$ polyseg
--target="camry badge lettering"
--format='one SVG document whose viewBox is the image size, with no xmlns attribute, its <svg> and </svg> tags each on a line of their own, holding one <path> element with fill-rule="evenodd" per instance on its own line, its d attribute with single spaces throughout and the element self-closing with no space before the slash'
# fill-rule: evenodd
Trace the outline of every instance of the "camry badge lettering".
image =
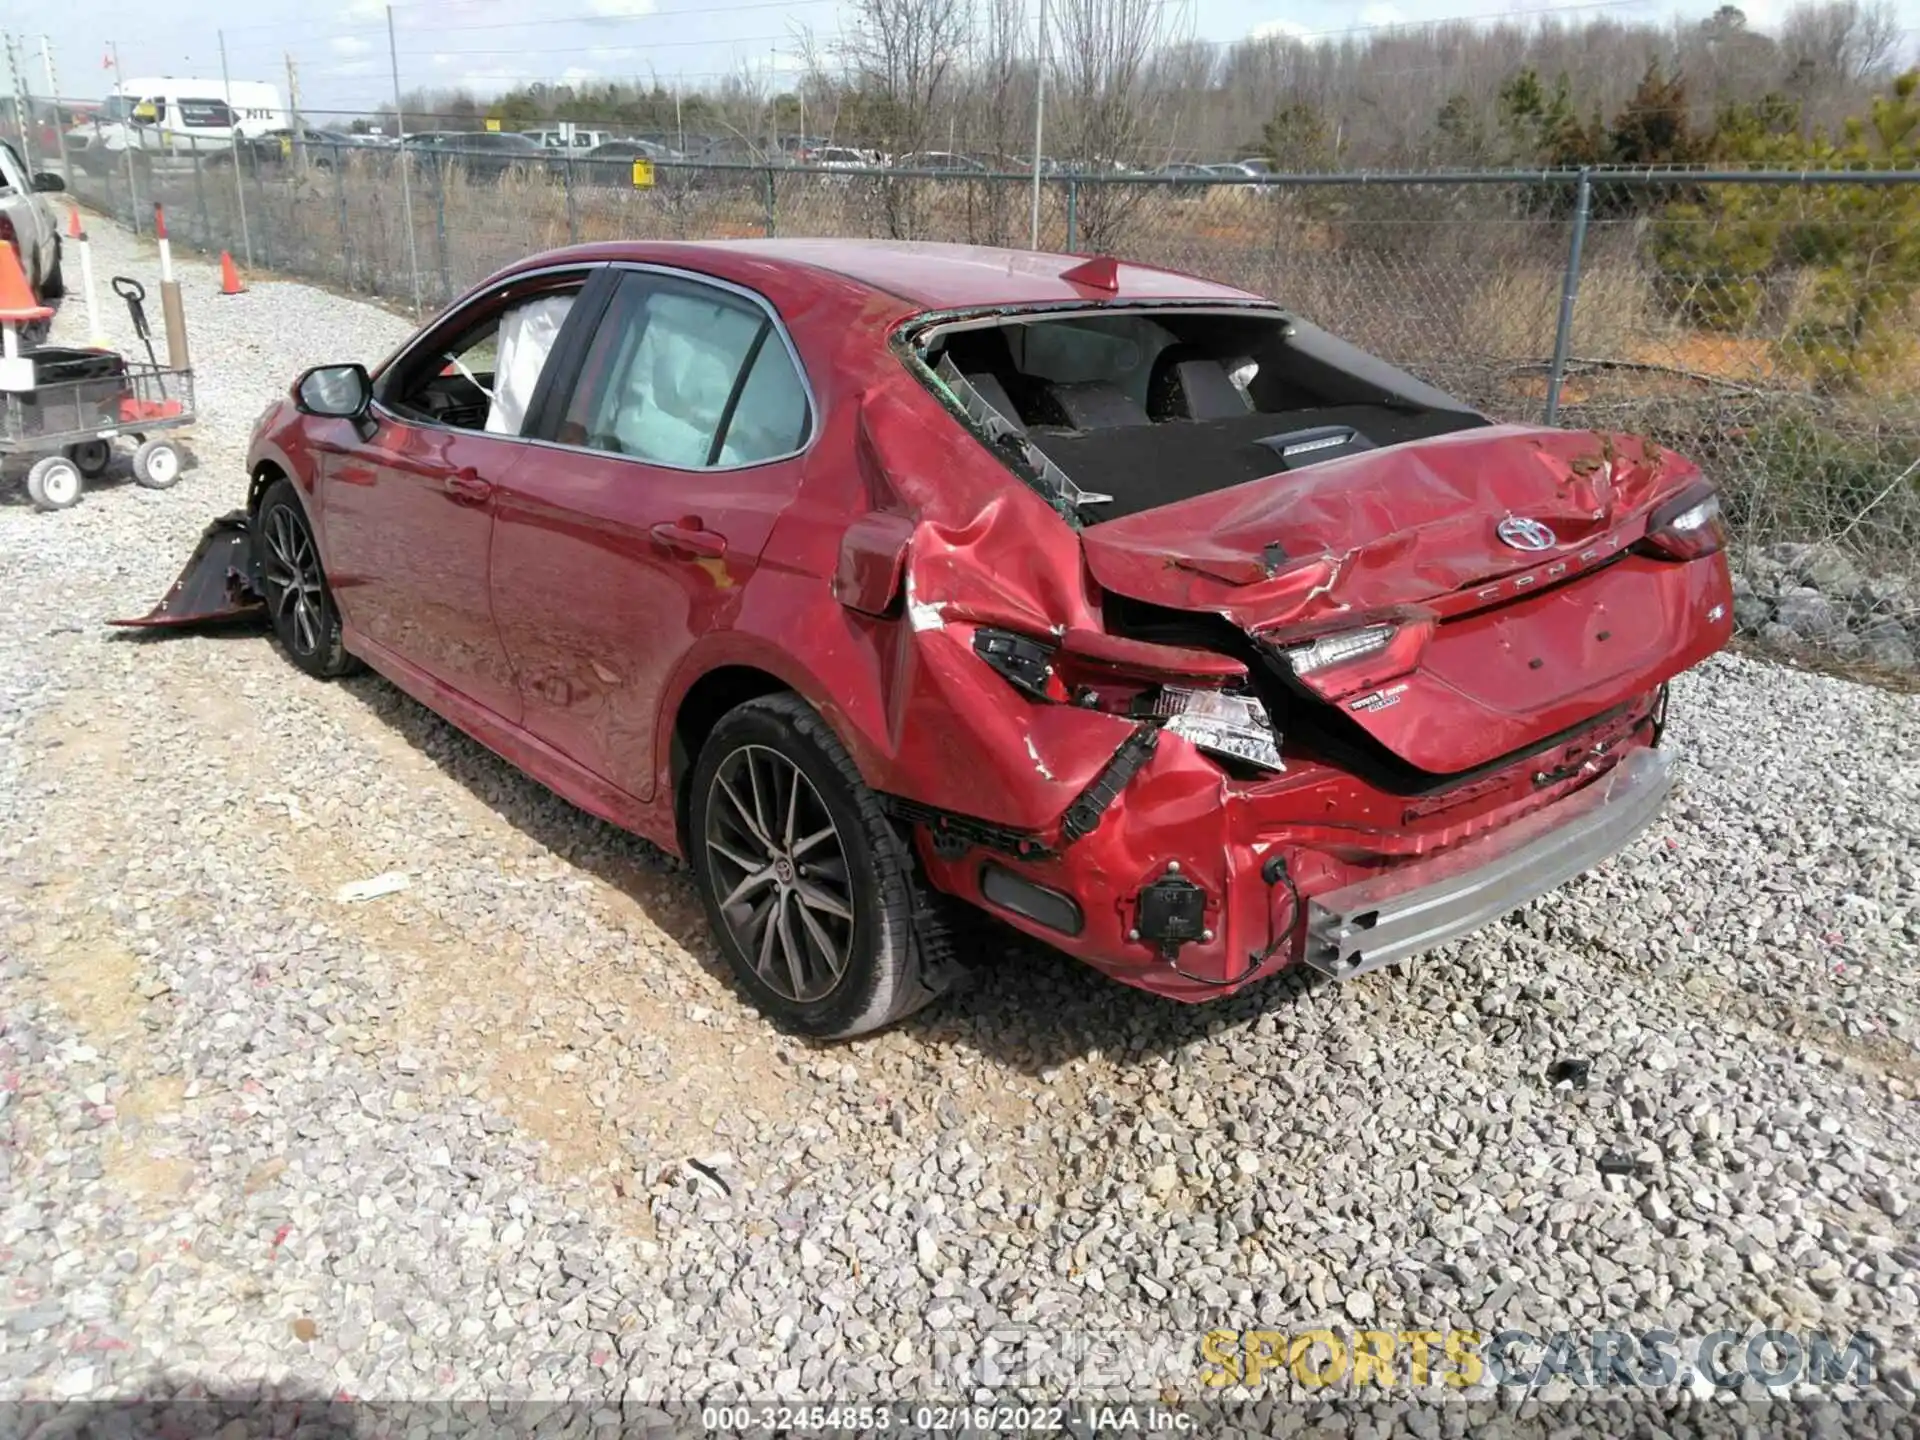
<svg viewBox="0 0 1920 1440">
<path fill-rule="evenodd" d="M 1525 552 L 1536 553 L 1553 548 L 1558 542 L 1553 530 L 1542 522 L 1526 517 L 1509 515 L 1498 523 L 1496 532 L 1501 541 L 1511 547 Z"/>
<path fill-rule="evenodd" d="M 1351 710 L 1364 713 L 1373 713 L 1397 705 L 1408 688 L 1408 682 L 1402 682 L 1394 686 L 1376 691 L 1349 702 Z"/>
</svg>

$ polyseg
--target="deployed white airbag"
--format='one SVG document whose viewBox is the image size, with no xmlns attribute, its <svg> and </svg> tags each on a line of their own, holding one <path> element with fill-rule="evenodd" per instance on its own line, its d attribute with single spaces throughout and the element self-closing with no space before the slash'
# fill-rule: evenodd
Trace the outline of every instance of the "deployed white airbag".
<svg viewBox="0 0 1920 1440">
<path fill-rule="evenodd" d="M 541 373 L 575 298 L 572 294 L 543 297 L 509 310 L 503 317 L 498 330 L 493 395 L 485 428 L 489 433 L 518 435 Z"/>
</svg>

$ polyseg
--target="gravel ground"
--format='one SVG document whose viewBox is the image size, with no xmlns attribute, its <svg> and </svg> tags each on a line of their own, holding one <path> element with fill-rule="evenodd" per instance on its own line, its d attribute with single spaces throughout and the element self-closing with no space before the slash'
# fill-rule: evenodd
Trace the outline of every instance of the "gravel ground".
<svg viewBox="0 0 1920 1440">
<path fill-rule="evenodd" d="M 375 678 L 310 683 L 252 633 L 143 641 L 101 627 L 158 599 L 208 518 L 242 501 L 244 437 L 256 412 L 306 363 L 381 356 L 410 326 L 377 308 L 281 282 L 220 298 L 211 266 L 182 265 L 201 380 L 196 469 L 166 494 L 109 482 L 66 514 L 35 514 L 11 464 L 0 497 L 0 988 L 0 1396 L 75 1398 L 268 1388 L 352 1397 L 927 1397 L 971 1394 L 986 1332 L 1048 1331 L 1052 1366 L 1072 1363 L 1074 1335 L 1125 1347 L 1082 1384 L 1098 1395 L 1202 1395 L 1195 1344 L 1206 1329 L 1342 1327 L 1871 1331 L 1889 1348 L 1880 1375 L 1911 1393 L 1917 1316 L 1920 1041 L 1920 701 L 1738 658 L 1720 658 L 1676 685 L 1671 745 L 1687 758 L 1686 788 L 1658 828 L 1605 868 L 1445 953 L 1335 989 L 1280 982 L 1209 1008 L 1181 1008 L 1112 986 L 1050 954 L 996 942 L 973 987 L 888 1035 L 817 1050 L 773 1033 L 727 986 L 684 872 L 652 849 L 571 809 Z M 98 272 L 153 275 L 145 243 L 96 233 Z M 411 877 L 405 892 L 345 905 L 339 886 L 393 870 Z M 1569 1056 L 1591 1061 L 1586 1088 L 1555 1087 L 1548 1069 Z M 1601 1176 L 1609 1151 L 1644 1162 L 1634 1176 Z"/>
</svg>

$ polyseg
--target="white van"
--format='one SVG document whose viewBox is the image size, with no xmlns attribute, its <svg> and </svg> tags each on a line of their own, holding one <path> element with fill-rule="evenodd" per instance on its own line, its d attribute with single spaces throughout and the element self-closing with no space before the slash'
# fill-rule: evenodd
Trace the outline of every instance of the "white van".
<svg viewBox="0 0 1920 1440">
<path fill-rule="evenodd" d="M 236 131 L 244 140 L 291 128 L 290 118 L 276 86 L 269 83 L 165 76 L 130 79 L 119 85 L 106 102 L 101 123 L 93 133 L 90 148 L 116 152 L 127 148 L 185 155 L 196 149 L 210 152 L 228 147 Z"/>
</svg>

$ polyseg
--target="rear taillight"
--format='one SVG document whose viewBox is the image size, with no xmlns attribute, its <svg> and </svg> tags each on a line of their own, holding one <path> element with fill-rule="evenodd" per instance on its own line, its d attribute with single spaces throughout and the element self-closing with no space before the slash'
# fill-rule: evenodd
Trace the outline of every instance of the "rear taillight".
<svg viewBox="0 0 1920 1440">
<path fill-rule="evenodd" d="M 1720 551 L 1725 544 L 1725 525 L 1717 493 L 1709 486 L 1703 485 L 1692 488 L 1657 508 L 1649 518 L 1647 532 L 1637 546 L 1643 552 L 1674 560 L 1692 560 Z"/>
<path fill-rule="evenodd" d="M 1422 617 L 1382 622 L 1324 635 L 1284 647 L 1280 652 L 1296 677 L 1321 697 L 1334 701 L 1373 687 L 1414 670 L 1435 628 L 1431 617 Z"/>
<path fill-rule="evenodd" d="M 1163 730 L 1180 735 L 1202 751 L 1273 771 L 1283 771 L 1278 738 L 1260 698 L 1243 690 L 1248 676 L 1243 662 L 1215 652 L 1135 640 L 1086 629 L 1072 629 L 1052 643 L 1002 630 L 983 628 L 974 632 L 974 653 L 1024 695 L 1039 701 L 1072 705 L 1120 716 L 1159 722 Z"/>
<path fill-rule="evenodd" d="M 1154 692 L 1147 703 L 1147 712 L 1164 720 L 1163 729 L 1181 735 L 1198 749 L 1278 772 L 1284 770 L 1276 735 L 1264 707 L 1256 697 L 1246 694 L 1165 686 Z"/>
</svg>

